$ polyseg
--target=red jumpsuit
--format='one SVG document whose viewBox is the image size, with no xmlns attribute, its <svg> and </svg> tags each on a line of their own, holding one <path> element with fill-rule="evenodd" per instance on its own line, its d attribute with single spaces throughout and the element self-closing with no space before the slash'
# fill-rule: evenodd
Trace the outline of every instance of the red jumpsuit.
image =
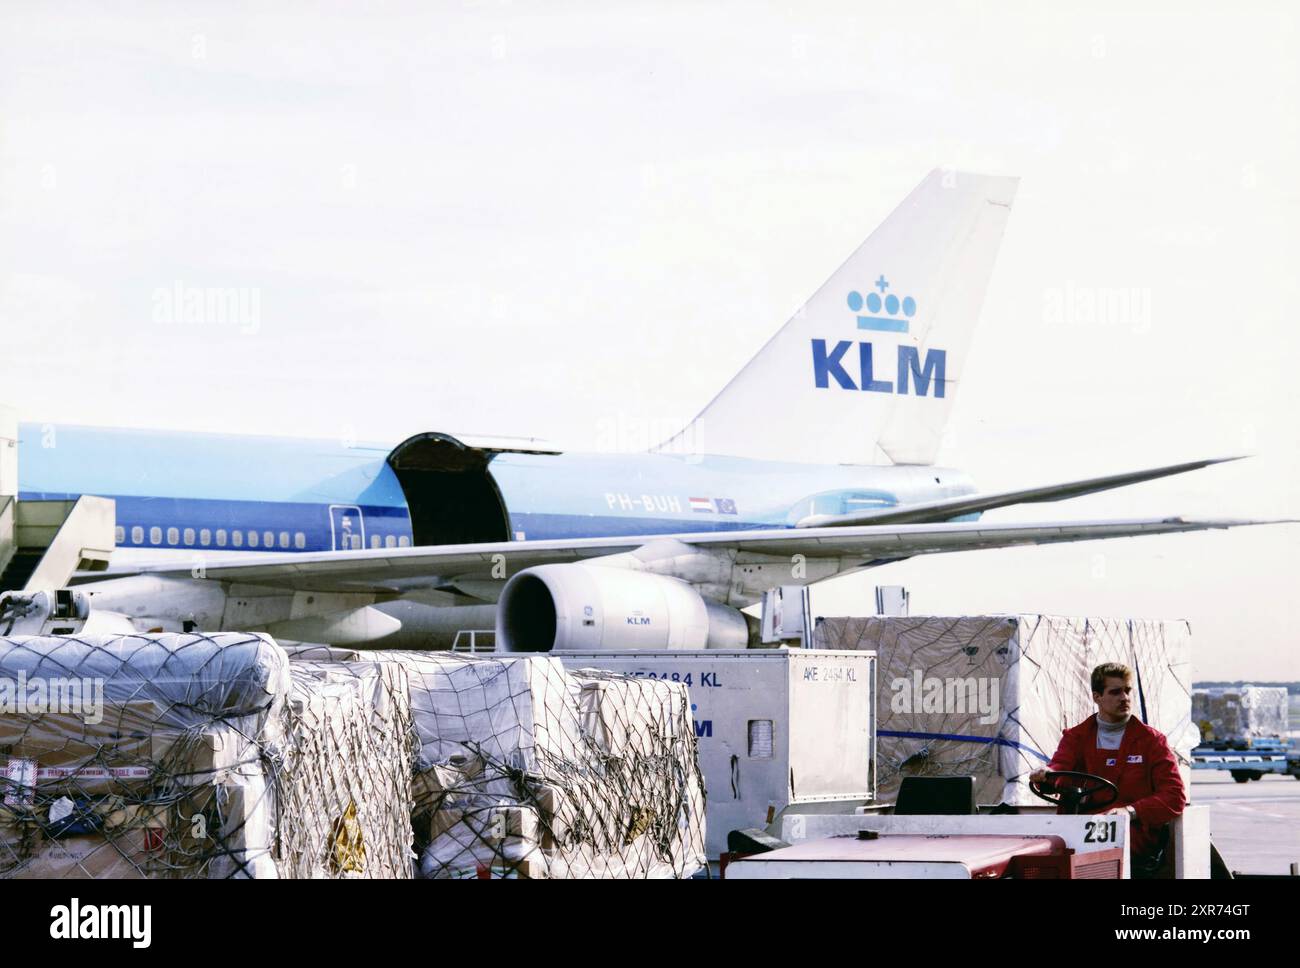
<svg viewBox="0 0 1300 968">
<path fill-rule="evenodd" d="M 1130 855 L 1147 856 L 1157 850 L 1161 828 L 1182 813 L 1188 799 L 1175 757 L 1162 733 L 1132 717 L 1126 727 L 1119 750 L 1098 749 L 1097 744 L 1097 718 L 1095 714 L 1086 721 L 1064 732 L 1059 746 L 1048 767 L 1052 771 L 1077 771 L 1102 777 L 1117 785 L 1119 796 L 1113 804 L 1099 809 L 1082 806 L 1079 811 L 1089 813 L 1132 805 L 1137 815 L 1130 825 Z"/>
</svg>

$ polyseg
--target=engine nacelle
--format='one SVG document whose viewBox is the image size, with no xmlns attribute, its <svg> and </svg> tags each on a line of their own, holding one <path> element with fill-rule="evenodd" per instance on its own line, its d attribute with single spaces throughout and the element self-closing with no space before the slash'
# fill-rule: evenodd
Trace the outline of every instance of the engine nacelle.
<svg viewBox="0 0 1300 968">
<path fill-rule="evenodd" d="M 505 585 L 498 600 L 495 641 L 499 652 L 702 649 L 707 648 L 745 649 L 750 635 L 745 617 L 736 609 L 705 601 L 690 584 L 666 576 L 586 564 L 551 564 L 526 569 L 513 576 Z"/>
</svg>

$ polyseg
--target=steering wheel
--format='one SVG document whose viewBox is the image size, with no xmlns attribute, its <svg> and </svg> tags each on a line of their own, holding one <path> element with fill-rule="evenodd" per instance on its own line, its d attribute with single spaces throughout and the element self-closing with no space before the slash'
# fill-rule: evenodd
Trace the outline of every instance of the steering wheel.
<svg viewBox="0 0 1300 968">
<path fill-rule="evenodd" d="M 1029 783 L 1030 790 L 1038 797 L 1050 803 L 1064 807 L 1065 814 L 1077 814 L 1081 805 L 1086 802 L 1089 808 L 1098 810 L 1110 806 L 1118 799 L 1118 789 L 1114 784 L 1102 777 L 1088 773 L 1069 771 L 1051 771 L 1046 774 L 1046 783 L 1041 785 L 1031 779 Z M 1092 802 L 1093 795 L 1109 793 L 1109 797 L 1099 802 Z"/>
</svg>

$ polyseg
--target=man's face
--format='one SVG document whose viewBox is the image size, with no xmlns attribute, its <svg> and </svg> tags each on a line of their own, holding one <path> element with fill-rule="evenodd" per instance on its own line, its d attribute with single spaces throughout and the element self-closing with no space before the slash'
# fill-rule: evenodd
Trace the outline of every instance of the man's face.
<svg viewBox="0 0 1300 968">
<path fill-rule="evenodd" d="M 1129 715 L 1131 710 L 1132 681 L 1119 677 L 1106 677 L 1104 683 L 1104 692 L 1092 694 L 1101 714 L 1110 721 L 1118 721 Z"/>
</svg>

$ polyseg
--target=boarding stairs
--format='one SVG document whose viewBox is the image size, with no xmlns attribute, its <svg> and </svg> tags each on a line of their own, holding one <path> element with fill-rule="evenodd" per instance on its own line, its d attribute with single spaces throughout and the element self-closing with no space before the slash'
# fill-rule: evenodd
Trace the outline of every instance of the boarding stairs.
<svg viewBox="0 0 1300 968">
<path fill-rule="evenodd" d="M 18 500 L 14 495 L 0 495 L 0 591 L 28 591 L 66 587 L 76 572 L 106 570 L 115 541 L 115 501 L 100 497 L 84 496 L 71 500 L 34 501 Z"/>
</svg>

